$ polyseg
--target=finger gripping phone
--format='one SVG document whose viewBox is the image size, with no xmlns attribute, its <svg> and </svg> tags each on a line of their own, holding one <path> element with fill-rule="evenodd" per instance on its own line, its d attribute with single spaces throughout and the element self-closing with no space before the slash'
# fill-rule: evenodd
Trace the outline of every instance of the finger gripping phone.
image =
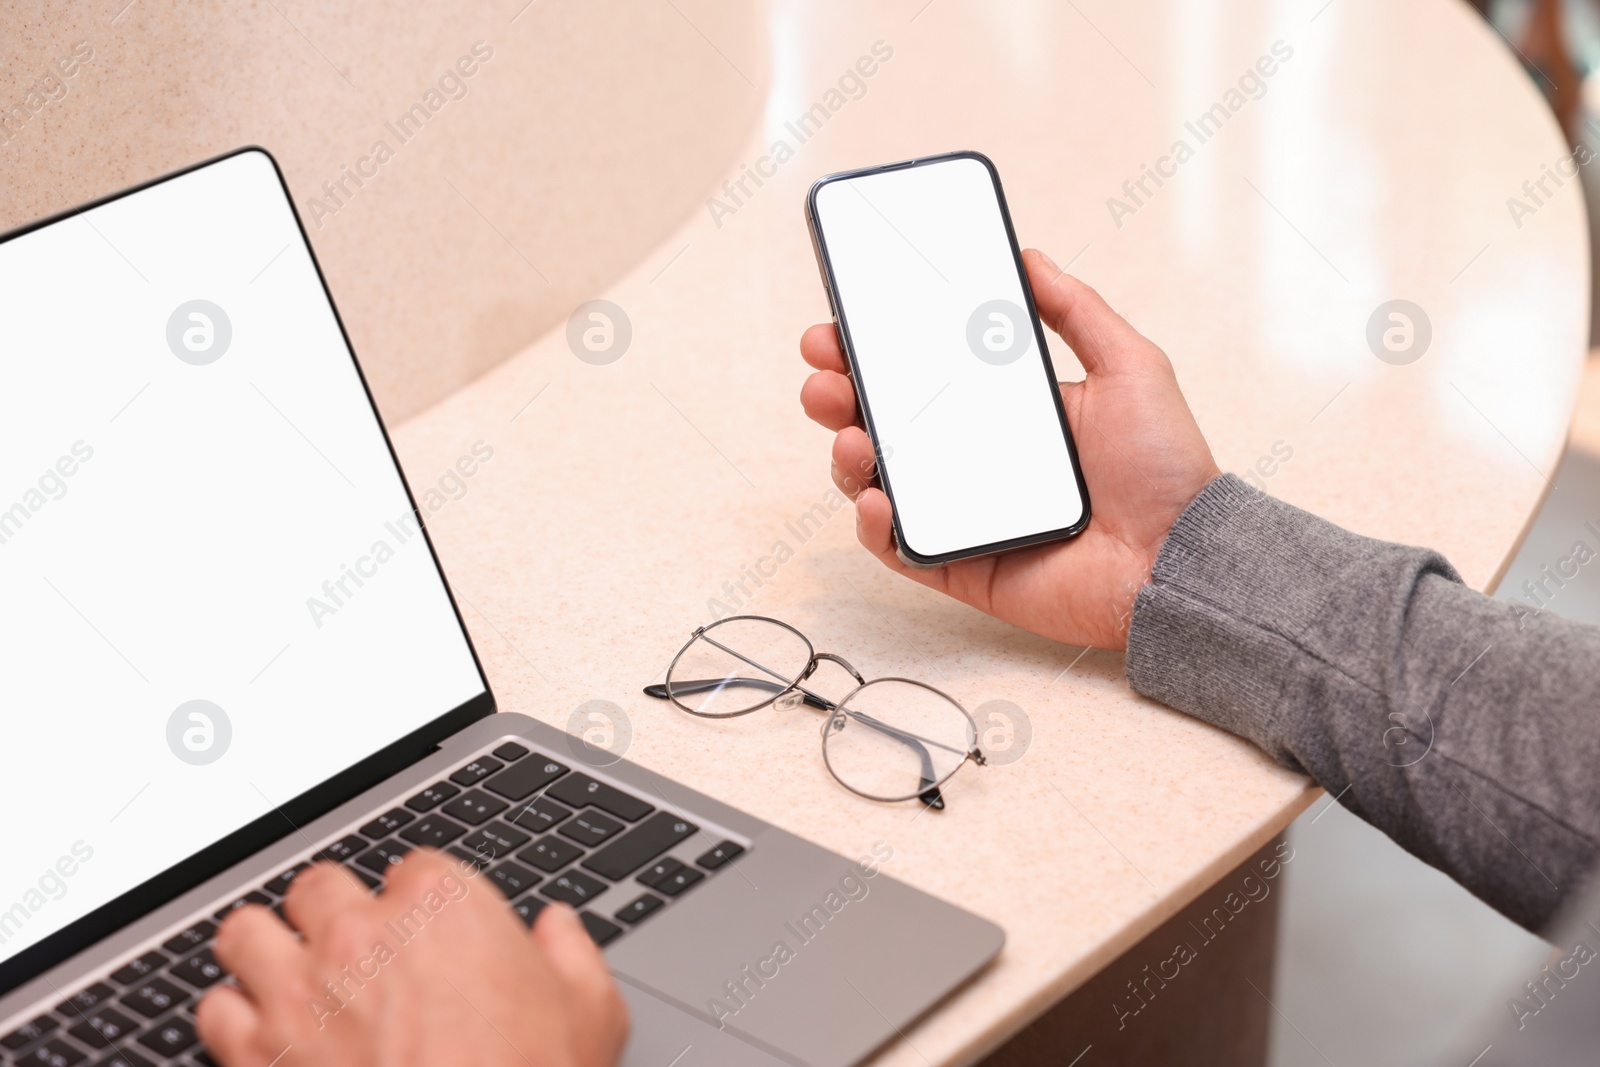
<svg viewBox="0 0 1600 1067">
<path fill-rule="evenodd" d="M 909 566 L 930 567 L 1072 537 L 1088 525 L 1089 498 L 995 166 L 983 154 L 966 151 L 830 175 L 817 180 L 807 196 L 807 218 L 840 341 L 855 383 L 862 419 L 876 451 L 879 482 L 893 505 L 895 550 Z"/>
</svg>

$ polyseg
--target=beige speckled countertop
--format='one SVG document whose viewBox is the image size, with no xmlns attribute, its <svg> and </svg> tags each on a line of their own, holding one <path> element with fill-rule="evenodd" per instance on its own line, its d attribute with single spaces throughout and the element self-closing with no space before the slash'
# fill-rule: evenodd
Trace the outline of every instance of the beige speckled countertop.
<svg viewBox="0 0 1600 1067">
<path fill-rule="evenodd" d="M 1583 205 L 1570 180 L 1517 219 L 1506 202 L 1568 153 L 1533 87 L 1489 31 L 1453 0 L 1264 4 L 905 2 L 775 8 L 767 112 L 737 158 L 771 175 L 692 213 L 634 269 L 601 293 L 632 320 L 632 342 L 618 362 L 596 366 L 575 359 L 561 327 L 398 430 L 397 445 L 419 497 L 481 440 L 494 454 L 429 521 L 501 706 L 564 726 L 577 705 L 597 697 L 622 705 L 633 723 L 630 758 L 850 856 L 891 843 L 890 873 L 1002 923 L 1010 939 L 997 965 L 880 1057 L 881 1064 L 970 1063 L 1144 935 L 1285 826 L 1315 793 L 1245 744 L 1131 694 L 1118 655 L 1064 647 L 1001 624 L 883 571 L 854 541 L 850 510 L 829 511 L 828 439 L 798 408 L 800 330 L 828 316 L 800 211 L 804 188 L 823 172 L 959 147 L 982 149 L 999 165 L 1021 240 L 1050 250 L 1168 350 L 1222 466 L 1243 473 L 1277 445 L 1293 452 L 1265 481 L 1268 491 L 1370 535 L 1438 546 L 1476 587 L 1492 582 L 1541 499 L 1565 437 L 1586 344 L 1588 275 Z M 856 799 L 827 776 L 810 716 L 776 711 L 720 724 L 693 720 L 641 695 L 685 638 L 743 578 L 750 608 L 788 620 L 868 673 L 928 678 L 972 707 L 1003 698 L 1026 710 L 1032 744 L 1014 764 L 962 771 L 940 816 Z M 1293 51 L 1162 186 L 1117 219 L 1106 202 L 1161 157 L 1280 40 Z M 1422 305 L 1433 324 L 1430 351 L 1406 367 L 1380 362 L 1364 339 L 1373 309 L 1394 297 Z M 803 144 L 785 124 L 820 102 L 828 118 Z M 781 543 L 794 554 L 756 587 L 745 576 Z M 827 95 L 881 41 L 875 73 Z M 828 520 L 804 539 L 788 524 L 820 503 Z M 784 140 L 783 163 L 761 163 Z"/>
</svg>

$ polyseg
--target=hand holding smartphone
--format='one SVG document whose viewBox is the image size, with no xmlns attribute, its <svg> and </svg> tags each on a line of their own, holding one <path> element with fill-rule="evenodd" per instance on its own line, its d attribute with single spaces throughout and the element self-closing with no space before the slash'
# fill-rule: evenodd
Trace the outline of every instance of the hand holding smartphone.
<svg viewBox="0 0 1600 1067">
<path fill-rule="evenodd" d="M 879 480 L 892 505 L 896 552 L 907 565 L 928 567 L 1072 537 L 1087 526 L 1090 513 L 1085 484 L 997 173 L 989 159 L 975 152 L 959 152 L 823 177 L 809 191 L 807 216 L 840 341 L 856 386 L 862 417 L 876 452 Z"/>
</svg>

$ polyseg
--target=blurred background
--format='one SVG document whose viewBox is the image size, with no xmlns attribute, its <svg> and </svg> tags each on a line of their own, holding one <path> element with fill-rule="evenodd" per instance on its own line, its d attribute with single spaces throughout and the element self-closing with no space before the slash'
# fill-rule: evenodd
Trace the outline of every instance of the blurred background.
<svg viewBox="0 0 1600 1067">
<path fill-rule="evenodd" d="M 1472 1045 L 1476 1022 L 1503 1010 L 1521 976 L 1547 963 L 1552 946 L 1502 917 L 1438 872 L 1417 861 L 1329 797 L 1300 817 L 1288 832 L 1298 859 L 1288 870 L 1278 949 L 1275 1000 L 1300 1030 L 1278 1024 L 1272 1030 L 1270 1062 L 1279 1067 L 1326 1067 L 1327 1063 L 1381 1065 L 1469 1062 L 1481 1049 Z M 1591 352 L 1568 447 L 1548 496 L 1495 594 L 1501 600 L 1600 625 L 1600 567 L 1581 567 L 1575 579 L 1553 582 L 1547 577 L 1580 540 L 1600 550 L 1584 523 L 1600 520 L 1600 339 L 1600 301 L 1591 300 Z M 1550 104 L 1571 146 L 1600 155 L 1600 5 L 1592 0 L 1477 0 L 1473 5 L 1504 39 Z M 1587 165 L 1581 169 L 1593 258 L 1600 223 L 1600 174 Z"/>
</svg>

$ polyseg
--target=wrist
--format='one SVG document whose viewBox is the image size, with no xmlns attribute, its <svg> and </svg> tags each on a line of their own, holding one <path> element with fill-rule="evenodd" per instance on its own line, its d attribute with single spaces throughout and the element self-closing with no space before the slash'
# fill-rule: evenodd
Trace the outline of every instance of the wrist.
<svg viewBox="0 0 1600 1067">
<path fill-rule="evenodd" d="M 1173 532 L 1190 509 L 1223 474 L 1213 463 L 1207 476 L 1198 482 L 1194 491 L 1172 509 L 1171 520 L 1152 543 L 1132 551 L 1133 559 L 1113 596 L 1116 648 L 1125 651 L 1141 593 L 1155 582 L 1157 566 L 1163 563 L 1163 553 L 1170 559 L 1181 556 L 1186 550 L 1180 545 L 1172 544 L 1172 551 L 1168 552 Z"/>
</svg>

